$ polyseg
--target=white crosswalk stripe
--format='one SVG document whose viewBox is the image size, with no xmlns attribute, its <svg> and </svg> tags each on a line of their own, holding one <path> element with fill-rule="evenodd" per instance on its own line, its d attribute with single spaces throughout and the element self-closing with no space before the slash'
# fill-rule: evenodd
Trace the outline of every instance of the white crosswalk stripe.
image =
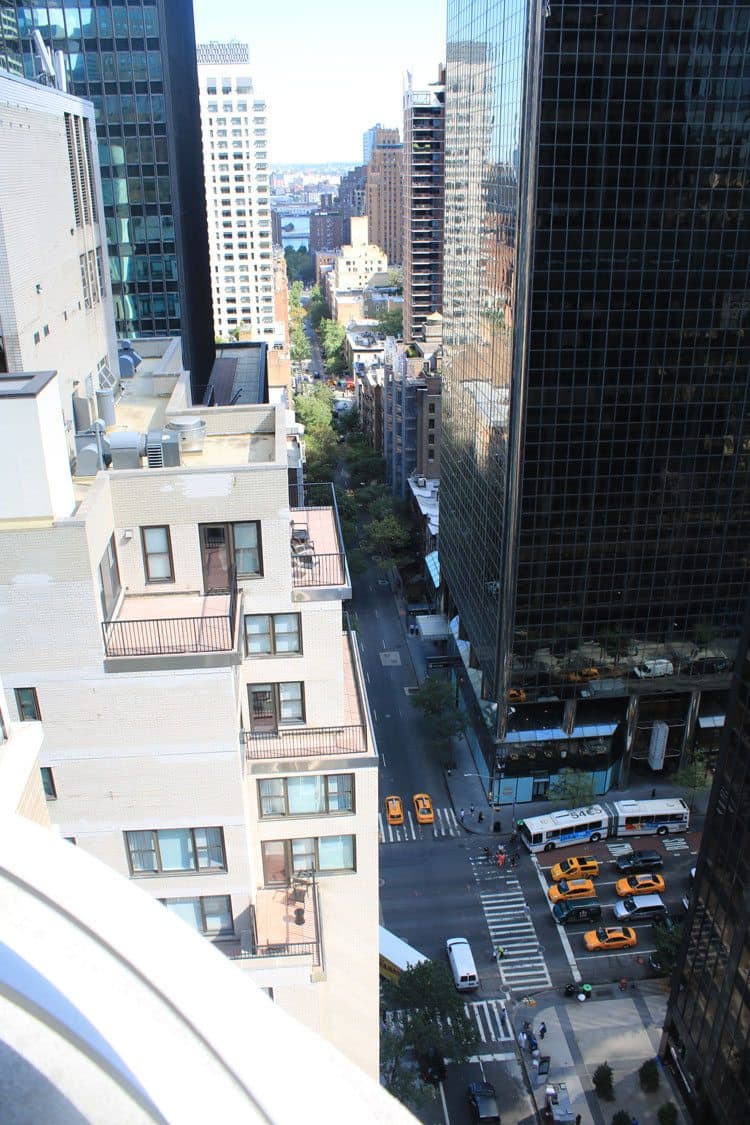
<svg viewBox="0 0 750 1125">
<path fill-rule="evenodd" d="M 671 837 L 665 837 L 662 842 L 666 850 L 673 853 L 691 850 L 690 849 L 690 845 L 684 837 L 680 836 L 675 836 Z"/>
<path fill-rule="evenodd" d="M 633 849 L 630 843 L 626 841 L 614 842 L 607 842 L 607 847 L 611 855 L 615 858 L 630 853 Z"/>
<path fill-rule="evenodd" d="M 414 841 L 432 837 L 436 838 L 455 837 L 463 834 L 453 809 L 449 807 L 434 808 L 435 819 L 433 825 L 418 825 L 411 810 L 406 810 L 404 824 L 400 826 L 388 825 L 383 814 L 379 812 L 379 843 L 396 843 Z"/>
<path fill-rule="evenodd" d="M 480 892 L 480 897 L 493 948 L 502 947 L 503 957 L 497 960 L 501 983 L 514 991 L 531 991 L 551 987 L 551 981 L 545 960 L 544 951 L 539 941 L 519 881 L 513 876 L 507 875 L 499 889 L 493 892 Z M 481 864 L 472 861 L 478 882 L 482 882 L 484 875 Z"/>
<path fill-rule="evenodd" d="M 512 1042 L 513 1036 L 504 1004 L 500 1000 L 472 1001 L 464 1004 L 465 1013 L 476 1025 L 479 1037 L 481 1054 L 485 1046 L 495 1043 Z M 387 1029 L 396 1030 L 402 1028 L 405 1021 L 405 1011 L 399 1010 L 385 1013 L 383 1018 Z"/>
</svg>

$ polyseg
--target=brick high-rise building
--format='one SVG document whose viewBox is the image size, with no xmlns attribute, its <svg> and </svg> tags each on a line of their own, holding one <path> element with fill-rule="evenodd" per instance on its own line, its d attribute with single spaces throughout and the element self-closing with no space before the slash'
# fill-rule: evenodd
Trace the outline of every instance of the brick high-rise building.
<svg viewBox="0 0 750 1125">
<path fill-rule="evenodd" d="M 407 89 L 404 99 L 404 215 L 403 232 L 404 316 L 404 340 L 423 339 L 425 319 L 431 314 L 442 311 L 445 106 L 444 68 L 440 68 L 439 82 L 423 90 Z"/>
<path fill-rule="evenodd" d="M 368 217 L 371 241 L 383 249 L 391 264 L 401 265 L 403 250 L 403 150 L 398 129 L 381 128 L 376 131 L 367 170 L 365 197 L 365 211 Z"/>
</svg>

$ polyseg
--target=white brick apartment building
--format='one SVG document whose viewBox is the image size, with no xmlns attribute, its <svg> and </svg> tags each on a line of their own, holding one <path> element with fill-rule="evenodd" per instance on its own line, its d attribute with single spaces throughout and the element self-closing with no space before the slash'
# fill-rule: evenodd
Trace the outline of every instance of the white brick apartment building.
<svg viewBox="0 0 750 1125">
<path fill-rule="evenodd" d="M 106 245 L 103 235 L 103 212 L 93 107 L 89 102 L 0 71 L 0 372 L 57 369 L 68 453 L 74 455 L 74 399 L 94 401 L 95 391 L 111 386 L 119 370 Z"/>
<path fill-rule="evenodd" d="M 332 492 L 290 497 L 286 412 L 278 406 L 191 408 L 186 374 L 156 377 L 149 359 L 128 379 L 102 446 L 112 464 L 85 477 L 72 474 L 60 408 L 60 379 L 52 372 L 0 375 L 0 670 L 14 722 L 43 721 L 44 741 L 40 756 L 51 819 L 62 835 L 110 865 L 208 937 L 273 994 L 273 1000 L 330 1040 L 373 1076 L 378 1072 L 377 764 L 355 640 L 342 626 L 342 602 L 351 590 Z M 180 446 L 164 434 L 174 416 L 206 422 Z"/>
<path fill-rule="evenodd" d="M 274 343 L 274 274 L 271 229 L 267 115 L 265 103 L 254 95 L 247 44 L 214 42 L 197 45 L 198 73 L 215 334 L 225 340 L 242 325 L 249 329 L 252 339 Z"/>
</svg>

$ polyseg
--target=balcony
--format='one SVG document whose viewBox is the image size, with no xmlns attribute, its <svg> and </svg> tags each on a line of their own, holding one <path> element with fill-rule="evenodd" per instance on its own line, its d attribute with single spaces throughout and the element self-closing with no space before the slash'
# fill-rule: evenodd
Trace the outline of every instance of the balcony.
<svg viewBox="0 0 750 1125">
<path fill-rule="evenodd" d="M 351 597 L 351 584 L 333 487 L 329 484 L 305 485 L 300 496 L 296 488 L 293 500 L 302 500 L 302 506 L 291 506 L 290 541 L 293 599 L 299 601 L 326 598 L 344 600 Z"/>
<path fill-rule="evenodd" d="M 350 634 L 344 633 L 342 637 L 344 682 L 343 687 L 343 711 L 341 724 L 319 727 L 298 726 L 274 731 L 242 731 L 241 736 L 246 767 L 250 762 L 279 758 L 324 757 L 334 755 L 346 756 L 368 754 L 371 750 L 365 703 L 360 687 L 362 675 L 356 651 L 356 644 Z"/>
<path fill-rule="evenodd" d="M 248 968 L 258 967 L 259 959 L 297 958 L 313 969 L 323 969 L 319 919 L 319 896 L 314 872 L 297 874 L 289 886 L 260 888 L 257 892 L 251 918 L 253 928 L 240 934 L 240 950 L 229 954 L 231 959 L 247 963 Z"/>
<path fill-rule="evenodd" d="M 239 663 L 239 612 L 241 600 L 233 576 L 230 590 L 225 593 L 210 594 L 192 593 L 124 594 L 115 617 L 102 623 L 106 671 L 125 671 L 135 667 L 143 667 L 143 658 L 152 658 L 153 666 L 161 668 L 179 668 L 197 664 L 208 667 Z"/>
</svg>

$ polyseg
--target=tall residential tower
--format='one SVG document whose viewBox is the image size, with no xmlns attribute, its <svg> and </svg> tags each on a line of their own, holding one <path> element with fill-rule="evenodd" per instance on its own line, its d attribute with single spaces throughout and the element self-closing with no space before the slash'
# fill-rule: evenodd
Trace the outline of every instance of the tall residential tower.
<svg viewBox="0 0 750 1125">
<path fill-rule="evenodd" d="M 273 269 L 266 104 L 254 95 L 247 44 L 213 42 L 198 45 L 198 68 L 214 325 L 217 336 L 225 339 L 241 328 L 249 331 L 252 340 L 274 341 Z"/>
<path fill-rule="evenodd" d="M 368 216 L 371 241 L 383 250 L 388 258 L 389 263 L 398 265 L 402 262 L 403 240 L 403 149 L 398 130 L 379 127 L 376 132 L 367 169 L 365 200 L 365 212 Z"/>
<path fill-rule="evenodd" d="M 450 0 L 447 56 L 443 427 L 440 540 L 441 568 L 466 667 L 487 720 L 479 762 L 503 802 L 541 796 L 564 763 L 593 772 L 598 793 L 627 780 L 632 763 L 657 769 L 686 760 L 706 726 L 721 722 L 733 651 L 750 579 L 749 340 L 750 247 L 741 221 L 748 204 L 748 8 L 735 0 L 672 4 L 525 0 L 509 9 L 503 0 L 472 7 Z"/>
<path fill-rule="evenodd" d="M 424 339 L 424 322 L 430 314 L 442 312 L 443 254 L 443 223 L 445 112 L 444 70 L 441 66 L 438 83 L 422 90 L 407 89 L 404 99 L 404 234 L 403 251 L 404 295 L 404 340 Z"/>
</svg>

